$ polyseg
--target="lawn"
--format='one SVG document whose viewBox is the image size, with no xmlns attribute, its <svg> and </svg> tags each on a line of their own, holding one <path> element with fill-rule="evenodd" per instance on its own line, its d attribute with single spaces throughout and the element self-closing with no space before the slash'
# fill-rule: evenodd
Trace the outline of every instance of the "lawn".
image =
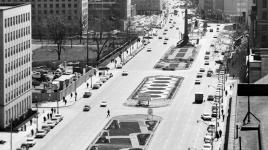
<svg viewBox="0 0 268 150">
<path fill-rule="evenodd" d="M 112 136 L 127 136 L 132 133 L 139 133 L 141 132 L 138 122 L 120 122 L 119 125 L 120 123 L 120 128 L 116 129 L 118 128 L 113 129 L 109 129 L 109 135 Z"/>
</svg>

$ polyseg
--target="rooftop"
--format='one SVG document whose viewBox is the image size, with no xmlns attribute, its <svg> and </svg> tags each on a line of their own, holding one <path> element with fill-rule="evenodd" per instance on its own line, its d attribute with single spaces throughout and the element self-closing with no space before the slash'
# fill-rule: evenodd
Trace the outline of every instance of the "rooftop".
<svg viewBox="0 0 268 150">
<path fill-rule="evenodd" d="M 6 10 L 11 8 L 15 8 L 15 7 L 27 5 L 29 3 L 12 3 L 8 2 L 10 3 L 0 3 L 0 12 L 2 10 Z"/>
</svg>

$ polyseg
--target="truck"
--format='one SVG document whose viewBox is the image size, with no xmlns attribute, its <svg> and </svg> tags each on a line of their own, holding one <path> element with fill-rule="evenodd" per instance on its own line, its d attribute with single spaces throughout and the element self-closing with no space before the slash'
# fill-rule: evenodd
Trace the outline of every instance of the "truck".
<svg viewBox="0 0 268 150">
<path fill-rule="evenodd" d="M 201 92 L 196 92 L 195 95 L 195 103 L 202 103 L 203 101 L 204 94 Z"/>
</svg>

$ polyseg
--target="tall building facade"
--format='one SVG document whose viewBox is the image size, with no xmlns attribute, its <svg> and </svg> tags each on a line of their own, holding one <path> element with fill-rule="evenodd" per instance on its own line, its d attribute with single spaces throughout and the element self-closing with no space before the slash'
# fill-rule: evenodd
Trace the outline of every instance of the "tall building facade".
<svg viewBox="0 0 268 150">
<path fill-rule="evenodd" d="M 103 30 L 101 31 L 120 30 L 124 30 L 125 28 L 125 24 L 128 18 L 130 18 L 132 13 L 130 12 L 132 11 L 131 0 L 88 0 L 88 5 L 89 23 L 89 27 L 93 30 L 98 31 Z"/>
<path fill-rule="evenodd" d="M 31 31 L 32 30 L 31 23 L 31 4 L 7 3 L 0 3 L 0 62 L 1 60 L 0 67 L 0 109 L 0 129 L 7 128 L 10 124 L 10 120 L 14 121 L 18 120 L 23 116 L 31 109 L 32 101 L 32 93 L 31 88 L 32 82 L 32 78 L 31 74 L 32 70 L 32 49 L 31 38 L 32 40 Z"/>
<path fill-rule="evenodd" d="M 32 7 L 32 15 L 33 35 L 39 36 L 40 33 L 44 33 L 41 31 L 45 31 L 46 25 L 46 23 L 49 17 L 55 16 L 59 16 L 64 19 L 65 22 L 64 22 L 67 26 L 69 30 L 68 32 L 72 32 L 74 34 L 80 34 L 81 31 L 85 33 L 87 28 L 88 22 L 88 0 L 1 0 L 1 2 L 26 2 L 31 3 Z"/>
<path fill-rule="evenodd" d="M 136 5 L 136 9 L 137 15 L 146 15 L 161 14 L 163 10 L 163 0 L 132 0 L 131 3 Z"/>
</svg>

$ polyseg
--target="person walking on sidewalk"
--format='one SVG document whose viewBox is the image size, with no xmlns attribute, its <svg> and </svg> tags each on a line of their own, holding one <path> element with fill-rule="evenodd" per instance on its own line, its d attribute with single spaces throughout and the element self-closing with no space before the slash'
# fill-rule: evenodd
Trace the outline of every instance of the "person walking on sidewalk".
<svg viewBox="0 0 268 150">
<path fill-rule="evenodd" d="M 87 88 L 89 87 L 89 83 L 86 84 Z"/>
<path fill-rule="evenodd" d="M 107 113 L 107 117 L 110 117 L 110 110 L 108 108 Z"/>
<path fill-rule="evenodd" d="M 219 135 L 220 139 L 222 135 L 222 131 L 220 130 L 219 130 Z"/>
<path fill-rule="evenodd" d="M 70 95 L 72 99 L 73 93 L 70 94 Z"/>
</svg>

